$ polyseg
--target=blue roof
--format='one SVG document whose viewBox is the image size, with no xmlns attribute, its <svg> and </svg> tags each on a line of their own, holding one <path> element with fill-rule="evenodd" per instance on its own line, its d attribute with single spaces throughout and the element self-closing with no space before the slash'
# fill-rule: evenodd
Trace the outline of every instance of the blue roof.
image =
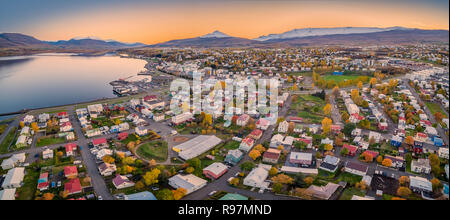
<svg viewBox="0 0 450 220">
<path fill-rule="evenodd" d="M 153 193 L 147 191 L 143 191 L 143 192 L 136 193 L 134 194 L 126 195 L 127 200 L 157 200 Z"/>
</svg>

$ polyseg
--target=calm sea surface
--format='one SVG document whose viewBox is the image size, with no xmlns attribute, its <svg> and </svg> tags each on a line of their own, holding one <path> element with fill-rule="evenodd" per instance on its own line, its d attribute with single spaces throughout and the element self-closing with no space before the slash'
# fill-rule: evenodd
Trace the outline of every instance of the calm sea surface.
<svg viewBox="0 0 450 220">
<path fill-rule="evenodd" d="M 12 112 L 26 108 L 33 108 L 67 104 L 97 99 L 105 97 L 115 97 L 112 91 L 112 87 L 108 82 L 134 75 L 143 70 L 146 62 L 142 60 L 134 59 L 122 58 L 115 56 L 86 57 L 82 56 L 74 56 L 70 54 L 39 54 L 41 55 L 10 57 L 0 58 L 0 113 Z"/>
</svg>

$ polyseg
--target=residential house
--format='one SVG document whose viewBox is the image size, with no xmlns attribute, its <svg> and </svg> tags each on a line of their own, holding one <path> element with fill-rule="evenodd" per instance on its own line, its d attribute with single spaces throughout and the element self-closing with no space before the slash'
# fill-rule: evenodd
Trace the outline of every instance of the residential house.
<svg viewBox="0 0 450 220">
<path fill-rule="evenodd" d="M 426 192 L 431 193 L 432 191 L 432 183 L 428 180 L 422 177 L 416 176 L 410 176 L 410 187 L 413 192 L 419 193 Z"/>
<path fill-rule="evenodd" d="M 106 138 L 97 138 L 99 139 L 94 139 L 92 142 L 93 146 L 97 148 L 98 148 L 102 147 L 107 146 L 107 142 Z"/>
<path fill-rule="evenodd" d="M 250 119 L 250 116 L 247 114 L 241 114 L 243 115 L 239 116 L 236 122 L 237 125 L 240 126 L 246 126 Z"/>
<path fill-rule="evenodd" d="M 357 175 L 361 176 L 365 176 L 368 170 L 368 166 L 360 163 L 355 162 L 347 161 L 345 165 L 345 172 L 346 172 Z"/>
<path fill-rule="evenodd" d="M 140 136 L 144 136 L 148 134 L 148 130 L 144 127 L 136 127 L 135 129 L 135 133 Z"/>
<path fill-rule="evenodd" d="M 448 161 L 449 157 L 449 148 L 440 147 L 438 151 L 438 156 L 441 158 L 447 159 Z"/>
<path fill-rule="evenodd" d="M 78 175 L 78 171 L 76 166 L 65 166 L 64 169 L 64 174 L 66 178 L 72 179 L 77 177 Z"/>
<path fill-rule="evenodd" d="M 354 156 L 355 156 L 358 149 L 358 147 L 353 145 L 344 144 L 343 147 L 344 148 L 348 150 L 348 155 L 353 157 Z"/>
<path fill-rule="evenodd" d="M 172 123 L 176 125 L 192 120 L 193 116 L 194 115 L 190 112 L 185 112 L 181 114 L 179 114 L 177 115 L 172 117 Z"/>
<path fill-rule="evenodd" d="M 326 186 L 319 186 L 311 185 L 311 186 L 307 188 L 307 192 L 313 196 L 315 198 L 325 200 L 329 200 L 331 197 L 337 190 L 340 186 L 337 184 L 329 182 Z"/>
<path fill-rule="evenodd" d="M 211 179 L 217 179 L 228 171 L 228 167 L 222 163 L 216 162 L 215 162 L 203 169 L 203 174 L 207 177 Z"/>
<path fill-rule="evenodd" d="M 103 163 L 99 165 L 98 168 L 99 171 L 102 176 L 110 176 L 115 172 L 116 172 L 117 169 L 115 164 Z"/>
<path fill-rule="evenodd" d="M 121 141 L 126 139 L 126 137 L 127 139 L 129 134 L 126 132 L 122 132 L 123 133 L 119 133 L 117 136 L 118 140 Z"/>
<path fill-rule="evenodd" d="M 278 132 L 281 133 L 285 133 L 288 131 L 289 123 L 287 121 L 283 121 L 279 123 L 278 128 Z"/>
<path fill-rule="evenodd" d="M 48 172 L 44 172 L 46 173 L 41 173 L 39 178 L 38 180 L 37 189 L 42 192 L 43 191 L 48 190 L 49 186 L 48 176 Z"/>
<path fill-rule="evenodd" d="M 10 158 L 3 160 L 1 166 L 3 170 L 6 170 L 11 169 L 20 164 L 25 162 L 26 157 L 25 153 L 18 153 L 20 154 L 15 154 L 10 157 Z"/>
<path fill-rule="evenodd" d="M 254 138 L 252 139 L 259 140 L 257 139 L 261 138 L 262 134 L 263 134 L 262 130 L 256 129 L 252 131 L 248 136 L 249 137 Z"/>
<path fill-rule="evenodd" d="M 253 146 L 255 141 L 254 140 L 254 139 L 247 137 L 248 138 L 244 138 L 241 143 L 239 147 L 239 149 L 245 152 L 249 152 L 250 150 Z"/>
<path fill-rule="evenodd" d="M 116 175 L 116 176 L 112 181 L 113 185 L 117 188 L 115 189 L 122 189 L 130 187 L 132 187 L 136 184 L 135 183 L 131 181 L 125 176 L 120 175 Z"/>
<path fill-rule="evenodd" d="M 181 188 L 182 188 L 186 189 L 187 193 L 188 194 L 189 194 L 197 190 L 202 188 L 207 185 L 207 181 L 192 174 L 184 175 L 178 174 L 168 179 L 170 180 L 169 181 L 169 185 L 176 189 Z"/>
<path fill-rule="evenodd" d="M 280 159 L 281 152 L 280 150 L 272 148 L 271 148 L 264 152 L 263 156 L 263 160 L 261 161 L 268 163 L 274 164 L 278 163 L 279 157 Z"/>
<path fill-rule="evenodd" d="M 52 159 L 54 157 L 54 153 L 53 150 L 47 148 L 43 151 L 42 155 L 44 160 L 48 159 Z"/>
<path fill-rule="evenodd" d="M 268 169 L 265 167 L 260 165 L 252 170 L 244 179 L 243 184 L 247 186 L 261 188 L 268 188 L 269 183 L 265 181 L 269 174 Z"/>
<path fill-rule="evenodd" d="M 64 192 L 68 193 L 66 194 L 68 195 L 72 195 L 80 193 L 82 193 L 82 189 L 81 184 L 79 178 L 72 178 L 74 179 L 70 179 L 64 186 Z"/>
<path fill-rule="evenodd" d="M 431 167 L 430 162 L 428 159 L 418 158 L 420 159 L 411 161 L 411 171 L 418 173 L 422 173 L 429 174 L 431 171 Z"/>
<path fill-rule="evenodd" d="M 74 156 L 74 150 L 78 149 L 77 148 L 77 145 L 74 143 L 70 143 L 65 145 L 66 156 Z"/>
<path fill-rule="evenodd" d="M 375 142 L 376 143 L 380 143 L 380 142 L 382 139 L 382 135 L 380 133 L 371 131 L 369 133 L 369 140 L 373 139 Z"/>
<path fill-rule="evenodd" d="M 312 155 L 311 153 L 295 152 L 291 152 L 289 158 L 289 162 L 294 164 L 305 165 L 311 165 L 312 163 Z"/>
<path fill-rule="evenodd" d="M 232 150 L 228 151 L 227 155 L 224 161 L 231 164 L 235 165 L 243 158 L 243 154 L 244 155 L 242 151 L 238 149 L 234 149 L 236 150 Z"/>
<path fill-rule="evenodd" d="M 322 163 L 320 164 L 319 169 L 320 169 L 333 173 L 337 170 L 340 160 L 339 158 L 334 156 L 328 155 L 326 155 Z"/>
</svg>

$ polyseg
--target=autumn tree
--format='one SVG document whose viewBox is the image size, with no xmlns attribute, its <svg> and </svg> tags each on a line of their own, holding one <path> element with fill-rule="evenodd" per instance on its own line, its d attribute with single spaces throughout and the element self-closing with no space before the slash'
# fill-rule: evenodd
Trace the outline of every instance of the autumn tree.
<svg viewBox="0 0 450 220">
<path fill-rule="evenodd" d="M 443 186 L 440 180 L 436 178 L 434 178 L 430 181 L 432 184 L 433 191 L 435 191 L 435 192 L 440 190 L 440 188 L 441 190 Z"/>
<path fill-rule="evenodd" d="M 261 154 L 266 151 L 266 150 L 263 145 L 259 144 L 257 145 L 252 149 L 259 151 Z"/>
<path fill-rule="evenodd" d="M 326 104 L 323 109 L 325 115 L 330 115 L 332 108 L 331 104 Z"/>
<path fill-rule="evenodd" d="M 307 185 L 311 185 L 314 181 L 314 178 L 309 176 L 305 178 L 304 181 Z"/>
<path fill-rule="evenodd" d="M 383 161 L 383 157 L 380 155 L 379 155 L 376 160 L 377 160 L 377 161 L 380 165 Z"/>
<path fill-rule="evenodd" d="M 239 185 L 239 178 L 234 178 L 230 181 L 230 185 L 237 186 Z"/>
<path fill-rule="evenodd" d="M 159 169 L 155 168 L 150 171 L 151 172 L 146 172 L 146 173 L 143 177 L 145 185 L 150 186 L 150 185 L 158 183 L 158 177 L 161 172 Z"/>
<path fill-rule="evenodd" d="M 329 133 L 331 130 L 332 120 L 326 117 L 322 120 L 322 128 L 323 132 L 325 135 Z"/>
<path fill-rule="evenodd" d="M 276 167 L 272 167 L 269 171 L 269 175 L 271 176 L 275 176 L 278 172 L 278 169 Z"/>
<path fill-rule="evenodd" d="M 336 97 L 338 97 L 340 92 L 340 90 L 338 86 L 335 86 L 332 91 L 332 94 Z"/>
<path fill-rule="evenodd" d="M 42 197 L 43 200 L 53 200 L 54 196 L 54 194 L 52 193 L 44 193 Z"/>
<path fill-rule="evenodd" d="M 399 187 L 397 191 L 397 195 L 401 196 L 402 197 L 406 198 L 412 193 L 410 189 L 406 187 L 402 186 L 400 187 Z"/>
<path fill-rule="evenodd" d="M 284 174 L 279 174 L 279 175 L 272 177 L 271 180 L 275 183 L 288 184 L 292 184 L 294 180 L 294 179 Z"/>
<path fill-rule="evenodd" d="M 116 160 L 112 157 L 108 155 L 107 155 L 102 158 L 103 162 L 110 164 L 114 163 L 115 161 Z"/>
<path fill-rule="evenodd" d="M 407 176 L 402 176 L 399 178 L 399 182 L 400 186 L 407 186 L 410 181 L 409 177 Z"/>
<path fill-rule="evenodd" d="M 362 90 L 363 86 L 363 82 L 361 81 L 360 80 L 357 84 L 357 88 L 360 90 Z"/>
<path fill-rule="evenodd" d="M 23 121 L 20 121 L 19 124 L 22 129 L 25 125 Z"/>
<path fill-rule="evenodd" d="M 386 167 L 391 167 L 392 165 L 392 160 L 388 158 L 386 158 L 382 161 L 382 165 Z"/>
<path fill-rule="evenodd" d="M 174 200 L 179 200 L 184 197 L 187 193 L 187 190 L 181 187 L 175 190 L 173 190 L 173 194 Z"/>
<path fill-rule="evenodd" d="M 145 185 L 143 181 L 138 181 L 135 185 L 135 189 L 138 190 L 143 190 L 145 187 Z"/>
<path fill-rule="evenodd" d="M 414 145 L 414 138 L 411 136 L 407 136 L 405 139 L 405 143 L 411 146 Z"/>
<path fill-rule="evenodd" d="M 249 156 L 254 160 L 255 160 L 261 156 L 261 155 L 260 151 L 256 150 L 252 150 L 251 152 L 250 150 Z"/>
<path fill-rule="evenodd" d="M 194 172 L 195 168 L 191 166 L 191 167 L 186 168 L 186 172 L 190 174 Z"/>
</svg>

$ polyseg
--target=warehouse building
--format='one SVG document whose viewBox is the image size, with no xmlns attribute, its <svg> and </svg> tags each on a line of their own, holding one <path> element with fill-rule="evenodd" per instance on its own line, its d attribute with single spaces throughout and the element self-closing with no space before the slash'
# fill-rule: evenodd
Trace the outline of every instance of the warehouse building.
<svg viewBox="0 0 450 220">
<path fill-rule="evenodd" d="M 174 151 L 179 153 L 179 157 L 185 160 L 188 160 L 198 156 L 211 149 L 218 145 L 218 144 L 222 142 L 222 140 L 213 135 L 200 135 L 188 141 L 178 145 L 172 148 Z"/>
</svg>

